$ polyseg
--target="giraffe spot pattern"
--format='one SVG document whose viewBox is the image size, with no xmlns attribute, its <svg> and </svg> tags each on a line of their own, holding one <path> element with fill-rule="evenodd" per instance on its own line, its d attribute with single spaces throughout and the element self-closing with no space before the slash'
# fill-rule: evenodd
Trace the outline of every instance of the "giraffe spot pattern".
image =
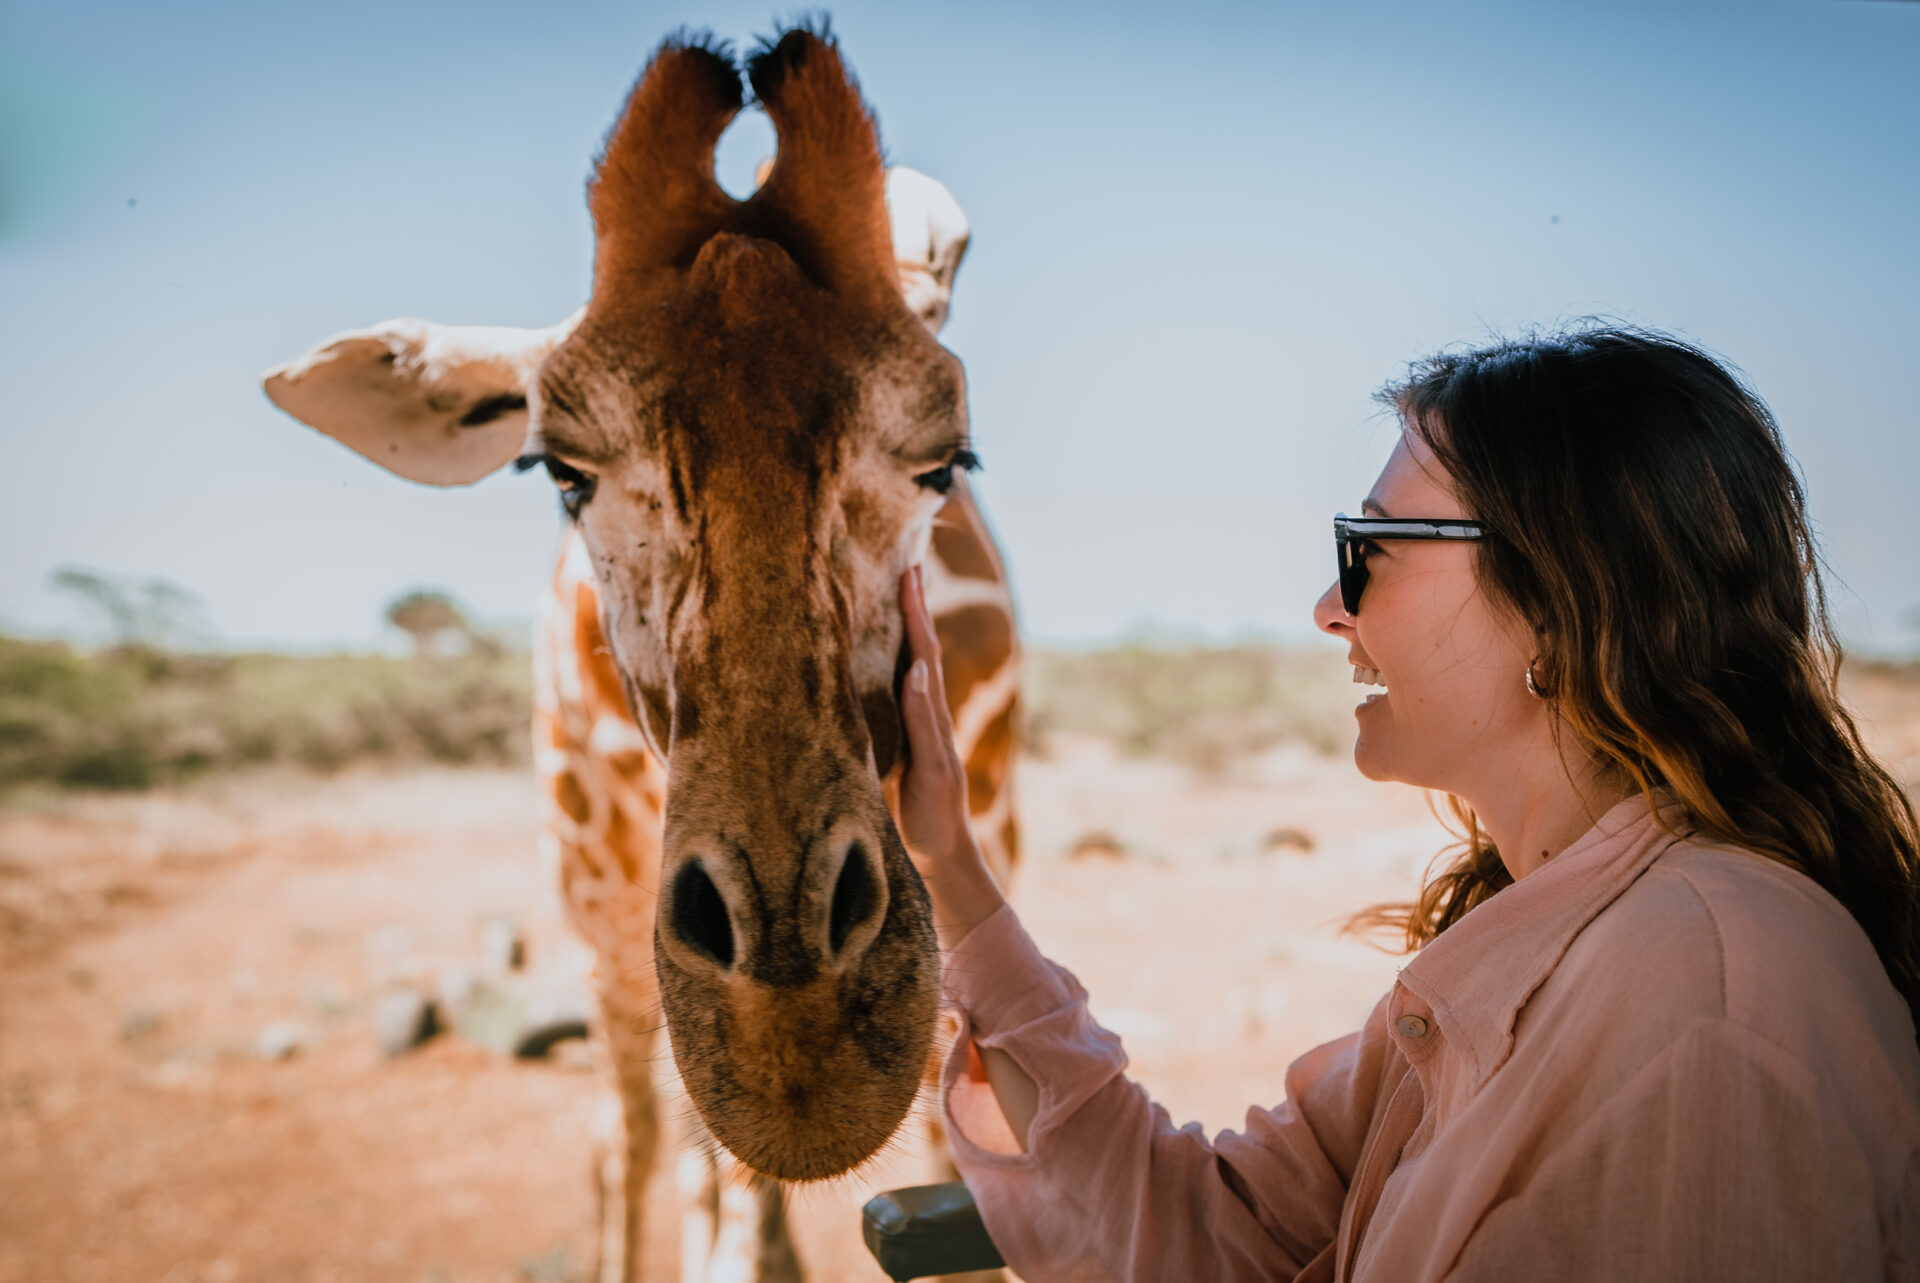
<svg viewBox="0 0 1920 1283">
<path fill-rule="evenodd" d="M 996 581 L 1000 575 L 988 552 L 972 531 L 938 521 L 932 531 L 931 539 L 932 551 L 949 572 L 959 577 Z"/>
<path fill-rule="evenodd" d="M 941 646 L 946 695 L 950 706 L 957 708 L 964 704 L 972 687 L 992 676 L 1002 668 L 1013 645 L 1013 624 L 1006 611 L 996 606 L 973 605 L 939 616 L 934 622 Z"/>
<path fill-rule="evenodd" d="M 577 825 L 585 825 L 591 817 L 591 804 L 576 775 L 570 770 L 556 776 L 553 782 L 553 795 L 563 813 Z"/>
<path fill-rule="evenodd" d="M 1015 705 L 1010 701 L 994 717 L 983 730 L 965 765 L 970 799 L 979 799 L 970 804 L 975 814 L 987 810 L 997 796 L 1006 778 L 1013 754 Z"/>
</svg>

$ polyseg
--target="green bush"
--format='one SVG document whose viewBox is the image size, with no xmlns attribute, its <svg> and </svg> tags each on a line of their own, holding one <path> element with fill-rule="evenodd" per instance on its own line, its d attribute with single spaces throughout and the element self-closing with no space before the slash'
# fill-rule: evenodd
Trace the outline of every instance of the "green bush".
<svg viewBox="0 0 1920 1283">
<path fill-rule="evenodd" d="M 407 660 L 371 655 L 180 654 L 138 646 L 83 653 L 67 645 L 0 637 L 0 787 L 27 782 L 103 788 L 141 788 L 207 771 L 254 764 L 287 763 L 325 770 L 368 759 L 514 764 L 529 758 L 530 666 L 526 654 L 481 647 L 464 654 Z"/>
</svg>

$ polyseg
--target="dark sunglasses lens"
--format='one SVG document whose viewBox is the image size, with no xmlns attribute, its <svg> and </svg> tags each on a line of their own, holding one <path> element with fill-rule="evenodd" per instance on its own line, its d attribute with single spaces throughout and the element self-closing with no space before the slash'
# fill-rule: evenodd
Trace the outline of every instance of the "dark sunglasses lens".
<svg viewBox="0 0 1920 1283">
<path fill-rule="evenodd" d="M 1337 556 L 1343 608 L 1348 615 L 1357 615 L 1361 596 L 1367 581 L 1367 572 L 1363 558 L 1356 547 L 1359 541 L 1337 540 Z"/>
</svg>

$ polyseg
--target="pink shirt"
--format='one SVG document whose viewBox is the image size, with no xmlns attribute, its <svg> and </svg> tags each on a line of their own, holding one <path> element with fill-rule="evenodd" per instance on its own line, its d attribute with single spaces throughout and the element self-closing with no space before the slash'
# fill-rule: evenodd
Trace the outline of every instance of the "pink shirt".
<svg viewBox="0 0 1920 1283">
<path fill-rule="evenodd" d="M 962 939 L 949 960 L 945 985 L 964 1022 L 941 1084 L 959 1166 L 1007 1263 L 1030 1283 L 1058 1280 L 1920 1280 L 1920 1059 L 1913 1021 L 1863 933 L 1838 902 L 1804 876 L 1750 853 L 1672 838 L 1642 799 L 1615 807 L 1578 843 L 1476 909 L 1411 959 L 1360 1032 L 1310 1051 L 1287 1070 L 1286 1101 L 1209 1140 L 1195 1124 L 1180 1129 L 1122 1072 L 1127 1062 L 1116 1037 L 1091 1021 L 1080 984 L 1038 953 L 1010 910 L 1001 910 Z M 1040 1087 L 1026 1155 L 1013 1142 L 968 1041 L 1008 1052 Z M 1682 826 L 1681 810 L 1663 806 L 1659 817 Z"/>
</svg>

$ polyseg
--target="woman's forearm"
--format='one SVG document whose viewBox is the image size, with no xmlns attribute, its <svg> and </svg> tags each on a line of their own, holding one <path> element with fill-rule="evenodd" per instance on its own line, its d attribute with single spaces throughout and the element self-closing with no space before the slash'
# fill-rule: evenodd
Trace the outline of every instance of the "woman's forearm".
<svg viewBox="0 0 1920 1283">
<path fill-rule="evenodd" d="M 949 953 L 975 928 L 1007 903 L 1000 889 L 971 835 L 963 832 L 950 851 L 936 859 L 924 857 L 916 860 L 930 897 L 934 925 L 940 948 Z"/>
<path fill-rule="evenodd" d="M 988 1083 L 1011 1133 L 1023 1153 L 1029 1151 L 1029 1131 L 1038 1108 L 1039 1089 L 1036 1083 L 1007 1052 L 998 1048 L 981 1048 L 976 1044 L 974 1049 L 981 1062 Z"/>
</svg>

